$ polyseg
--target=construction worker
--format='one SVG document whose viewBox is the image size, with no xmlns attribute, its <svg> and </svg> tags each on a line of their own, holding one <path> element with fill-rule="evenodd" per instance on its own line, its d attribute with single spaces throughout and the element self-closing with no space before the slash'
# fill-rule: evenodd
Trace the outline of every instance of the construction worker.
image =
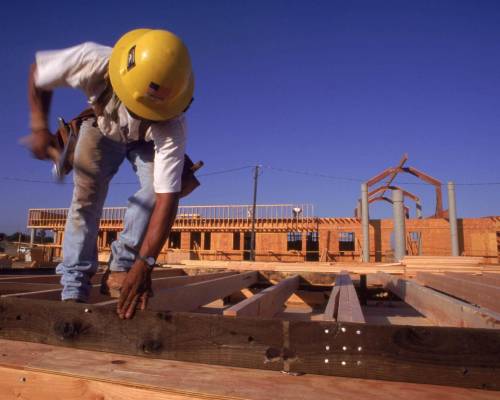
<svg viewBox="0 0 500 400">
<path fill-rule="evenodd" d="M 36 52 L 36 63 L 31 68 L 29 90 L 31 114 L 31 151 L 37 159 L 48 159 L 55 142 L 49 129 L 48 118 L 53 88 L 68 87 L 82 90 L 94 111 L 94 116 L 82 122 L 74 154 L 74 191 L 66 223 L 63 247 L 63 261 L 55 268 L 63 283 L 62 300 L 87 303 L 91 288 L 90 279 L 98 269 L 97 248 L 96 243 L 100 218 L 109 183 L 124 159 L 128 159 L 138 178 L 140 190 L 130 197 L 124 220 L 124 229 L 111 246 L 112 251 L 104 286 L 120 291 L 117 312 L 121 318 L 131 318 L 137 307 L 145 309 L 151 286 L 151 271 L 171 229 L 177 210 L 185 152 L 186 129 L 184 113 L 192 100 L 194 84 L 190 58 L 187 48 L 177 36 L 165 30 L 138 29 L 129 32 L 120 38 L 113 48 L 89 42 L 61 50 Z"/>
</svg>

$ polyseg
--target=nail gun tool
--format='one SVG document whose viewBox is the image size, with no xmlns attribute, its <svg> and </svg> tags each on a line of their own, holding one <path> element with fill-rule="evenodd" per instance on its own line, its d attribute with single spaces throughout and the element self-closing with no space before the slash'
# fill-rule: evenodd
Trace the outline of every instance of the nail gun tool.
<svg viewBox="0 0 500 400">
<path fill-rule="evenodd" d="M 76 143 L 76 137 L 75 133 L 71 124 L 67 124 L 62 117 L 58 117 L 58 124 L 59 132 L 66 135 L 67 139 L 65 142 L 63 149 L 59 156 L 54 160 L 54 164 L 52 170 L 52 174 L 56 182 L 62 183 L 66 174 L 68 159 L 71 152 L 70 149 L 72 149 Z"/>
</svg>

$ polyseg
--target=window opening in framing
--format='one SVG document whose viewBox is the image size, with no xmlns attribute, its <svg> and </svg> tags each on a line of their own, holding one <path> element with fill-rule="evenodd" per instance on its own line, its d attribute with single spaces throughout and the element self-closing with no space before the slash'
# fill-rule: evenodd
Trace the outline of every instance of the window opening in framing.
<svg viewBox="0 0 500 400">
<path fill-rule="evenodd" d="M 206 250 L 210 250 L 211 248 L 211 232 L 205 232 L 204 235 L 204 244 L 203 249 Z"/>
<path fill-rule="evenodd" d="M 241 239 L 240 232 L 234 232 L 233 235 L 233 250 L 240 250 L 240 241 Z"/>
<path fill-rule="evenodd" d="M 313 231 L 315 232 L 307 232 L 306 249 L 306 261 L 319 261 L 319 236 L 317 231 Z"/>
<path fill-rule="evenodd" d="M 355 251 L 355 233 L 353 232 L 340 232 L 339 235 L 339 251 Z"/>
<path fill-rule="evenodd" d="M 201 232 L 191 232 L 190 241 L 190 249 L 193 250 L 199 250 L 201 246 L 200 247 L 201 241 Z"/>
<path fill-rule="evenodd" d="M 293 251 L 291 250 L 300 251 L 302 250 L 302 232 L 288 232 L 287 235 L 287 251 Z"/>
<path fill-rule="evenodd" d="M 171 231 L 169 236 L 169 240 L 168 247 L 174 249 L 180 249 L 181 247 L 181 232 L 175 231 Z"/>
</svg>

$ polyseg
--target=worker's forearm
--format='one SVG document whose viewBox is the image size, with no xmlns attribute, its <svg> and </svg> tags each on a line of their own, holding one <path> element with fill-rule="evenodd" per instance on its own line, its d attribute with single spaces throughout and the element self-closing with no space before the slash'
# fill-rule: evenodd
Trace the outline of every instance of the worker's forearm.
<svg viewBox="0 0 500 400">
<path fill-rule="evenodd" d="M 28 97 L 31 114 L 31 128 L 34 133 L 38 131 L 48 130 L 48 118 L 52 95 L 52 91 L 48 91 L 42 90 L 36 87 L 35 82 L 36 64 L 32 64 L 30 68 L 28 83 Z"/>
<path fill-rule="evenodd" d="M 156 258 L 160 252 L 169 234 L 176 216 L 179 197 L 179 193 L 157 193 L 155 205 L 139 254 L 146 257 L 151 256 Z"/>
</svg>

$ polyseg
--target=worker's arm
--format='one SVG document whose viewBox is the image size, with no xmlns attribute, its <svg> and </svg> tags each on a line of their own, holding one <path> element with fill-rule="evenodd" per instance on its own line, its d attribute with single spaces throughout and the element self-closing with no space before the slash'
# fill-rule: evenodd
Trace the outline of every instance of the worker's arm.
<svg viewBox="0 0 500 400">
<path fill-rule="evenodd" d="M 31 133 L 30 144 L 31 150 L 34 156 L 39 159 L 45 159 L 49 158 L 48 151 L 49 147 L 54 146 L 54 139 L 49 130 L 48 119 L 52 95 L 52 91 L 43 90 L 37 87 L 35 83 L 36 64 L 32 64 L 30 68 L 28 83 L 28 97 L 30 109 L 30 121 Z"/>
<path fill-rule="evenodd" d="M 95 100 L 106 86 L 105 76 L 107 69 L 109 56 L 112 48 L 88 42 L 68 48 L 59 50 L 40 51 L 35 54 L 35 63 L 31 66 L 28 79 L 28 97 L 31 114 L 31 127 L 32 133 L 29 140 L 30 147 L 35 157 L 43 159 L 49 158 L 49 148 L 56 145 L 55 137 L 50 134 L 48 120 L 53 89 L 61 87 L 68 87 L 80 90 L 84 92 L 89 101 Z M 50 152 L 52 156 L 54 158 L 54 152 Z"/>
<path fill-rule="evenodd" d="M 179 197 L 179 193 L 156 193 L 156 202 L 152 214 L 139 254 L 145 257 L 151 256 L 157 258 L 162 248 L 170 233 L 171 228 L 176 216 Z M 151 276 L 149 268 L 144 261 L 138 258 L 132 266 L 125 279 L 121 289 L 121 293 L 117 308 L 117 312 L 120 318 L 132 318 L 136 308 L 140 304 L 141 311 L 146 308 L 148 296 L 151 288 Z"/>
<path fill-rule="evenodd" d="M 153 182 L 156 199 L 154 208 L 143 240 L 138 253 L 144 257 L 157 257 L 169 234 L 176 215 L 179 197 L 182 187 L 182 172 L 184 164 L 186 135 L 185 117 L 182 115 L 171 120 L 151 125 L 151 135 L 155 144 L 154 157 Z M 118 303 L 117 312 L 121 318 L 131 318 L 137 306 L 141 301 L 141 309 L 145 308 L 150 287 L 151 279 L 144 261 L 139 259 L 133 265 L 122 285 L 120 299 Z"/>
</svg>

